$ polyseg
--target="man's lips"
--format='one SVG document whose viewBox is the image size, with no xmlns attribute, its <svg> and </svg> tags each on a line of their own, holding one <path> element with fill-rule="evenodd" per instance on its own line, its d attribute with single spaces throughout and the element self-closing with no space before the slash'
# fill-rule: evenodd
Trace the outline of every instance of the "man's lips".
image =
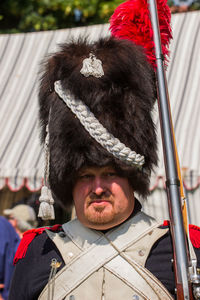
<svg viewBox="0 0 200 300">
<path fill-rule="evenodd" d="M 109 204 L 112 202 L 110 200 L 104 199 L 97 199 L 90 201 L 89 205 L 100 205 L 98 206 L 103 205 Z"/>
</svg>

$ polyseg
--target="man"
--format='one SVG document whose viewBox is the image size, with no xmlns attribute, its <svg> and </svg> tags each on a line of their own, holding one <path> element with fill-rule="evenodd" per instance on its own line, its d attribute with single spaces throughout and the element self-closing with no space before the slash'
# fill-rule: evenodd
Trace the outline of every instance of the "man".
<svg viewBox="0 0 200 300">
<path fill-rule="evenodd" d="M 45 142 L 46 165 L 45 172 L 45 185 L 42 192 L 40 216 L 53 218 L 51 193 L 56 201 L 60 201 L 68 208 L 75 204 L 77 218 L 65 224 L 49 229 L 33 230 L 25 234 L 15 259 L 16 267 L 9 300 L 20 299 L 62 299 L 77 300 L 160 299 L 173 299 L 175 295 L 175 282 L 172 261 L 173 256 L 171 238 L 168 227 L 158 223 L 152 218 L 141 212 L 141 206 L 135 195 L 146 197 L 149 192 L 148 186 L 151 170 L 157 162 L 155 130 L 151 115 L 156 96 L 155 74 L 141 47 L 126 40 L 120 40 L 112 37 L 103 39 L 91 44 L 84 40 L 62 44 L 60 52 L 54 54 L 45 62 L 41 83 L 39 96 L 40 108 L 40 119 L 42 127 L 42 142 Z M 197 243 L 195 251 L 199 258 L 199 251 Z"/>
</svg>

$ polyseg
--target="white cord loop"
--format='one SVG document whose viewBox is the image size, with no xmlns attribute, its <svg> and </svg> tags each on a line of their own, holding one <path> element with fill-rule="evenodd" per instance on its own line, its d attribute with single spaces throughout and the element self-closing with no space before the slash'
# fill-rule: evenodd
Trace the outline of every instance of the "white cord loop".
<svg viewBox="0 0 200 300">
<path fill-rule="evenodd" d="M 116 138 L 104 128 L 85 104 L 80 100 L 75 100 L 74 96 L 70 92 L 69 90 L 63 91 L 61 81 L 56 81 L 54 84 L 55 91 L 71 110 L 79 119 L 81 123 L 84 127 L 95 140 L 99 143 L 109 152 L 114 156 L 129 165 L 134 166 L 138 168 L 141 168 L 145 162 L 144 156 L 138 154 L 134 151 L 127 147 Z"/>
</svg>

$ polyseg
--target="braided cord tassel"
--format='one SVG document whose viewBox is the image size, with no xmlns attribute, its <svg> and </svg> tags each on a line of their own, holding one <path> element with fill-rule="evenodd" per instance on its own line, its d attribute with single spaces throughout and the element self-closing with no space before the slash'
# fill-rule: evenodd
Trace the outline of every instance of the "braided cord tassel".
<svg viewBox="0 0 200 300">
<path fill-rule="evenodd" d="M 45 157 L 44 176 L 44 185 L 41 190 L 41 195 L 39 199 L 40 203 L 39 211 L 38 213 L 38 217 L 40 217 L 44 220 L 50 220 L 55 219 L 55 214 L 53 204 L 54 204 L 54 200 L 52 196 L 51 191 L 49 188 L 48 180 L 49 176 L 49 133 L 48 126 L 47 124 L 46 131 L 46 135 L 44 147 Z"/>
<path fill-rule="evenodd" d="M 134 151 L 127 147 L 111 134 L 107 130 L 95 117 L 94 115 L 84 103 L 80 100 L 75 100 L 74 96 L 70 92 L 69 90 L 63 91 L 62 86 L 60 81 L 56 81 L 54 84 L 55 90 L 59 96 L 79 119 L 81 123 L 84 127 L 95 140 L 99 143 L 110 153 L 117 158 L 129 165 L 134 166 L 138 168 L 141 168 L 145 162 L 144 156 L 138 154 Z"/>
</svg>

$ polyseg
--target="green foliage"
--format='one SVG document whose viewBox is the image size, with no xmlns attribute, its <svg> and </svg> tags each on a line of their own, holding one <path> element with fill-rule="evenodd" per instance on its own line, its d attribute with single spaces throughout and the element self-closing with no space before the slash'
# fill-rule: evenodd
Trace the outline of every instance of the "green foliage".
<svg viewBox="0 0 200 300">
<path fill-rule="evenodd" d="M 193 1 L 195 2 L 191 5 L 190 10 L 200 10 L 200 0 L 196 1 Z"/>
<path fill-rule="evenodd" d="M 108 22 L 110 17 L 117 6 L 125 0 L 0 0 L 0 33 L 11 32 L 22 32 L 35 31 L 50 30 L 95 24 L 104 23 Z M 194 0 L 193 4 L 191 5 L 190 10 L 200 9 L 200 0 Z M 174 0 L 168 0 L 168 4 L 171 6 Z"/>
<path fill-rule="evenodd" d="M 31 31 L 52 30 L 62 28 L 66 28 L 108 22 L 108 21 L 114 10 L 119 4 L 123 2 L 122 0 L 1 0 L 0 7 L 0 32 L 24 32 Z"/>
</svg>

